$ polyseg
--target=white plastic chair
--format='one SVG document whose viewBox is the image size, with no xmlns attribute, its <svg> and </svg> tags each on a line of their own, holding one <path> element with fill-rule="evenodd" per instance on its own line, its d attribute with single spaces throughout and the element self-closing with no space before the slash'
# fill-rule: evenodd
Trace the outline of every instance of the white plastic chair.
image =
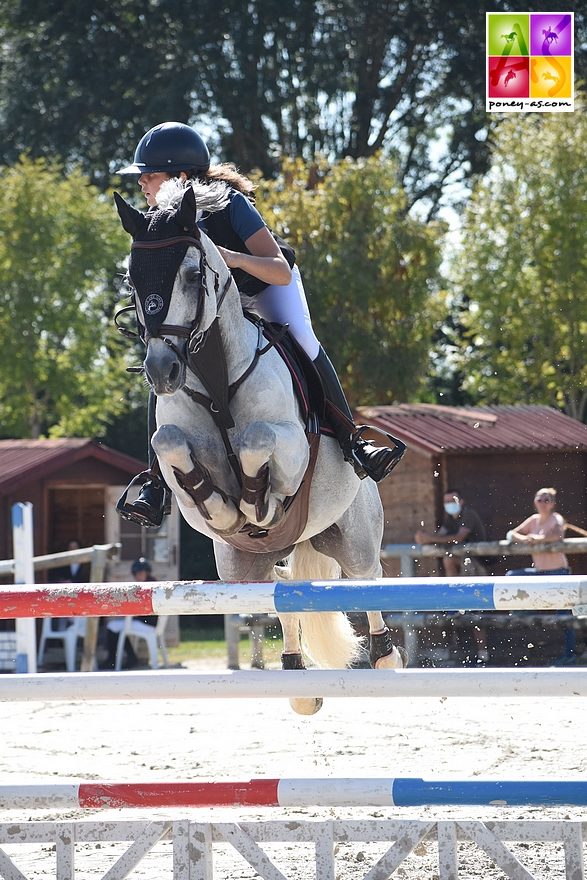
<svg viewBox="0 0 587 880">
<path fill-rule="evenodd" d="M 64 629 L 57 629 L 54 622 L 60 619 L 44 618 L 43 621 L 37 659 L 38 667 L 42 665 L 48 639 L 61 641 L 63 645 L 66 669 L 69 673 L 76 671 L 76 663 L 77 643 L 79 638 L 85 638 L 87 618 L 71 618 Z"/>
<path fill-rule="evenodd" d="M 124 651 L 124 643 L 126 638 L 132 636 L 146 641 L 149 657 L 149 664 L 152 669 L 160 668 L 158 652 L 161 652 L 164 668 L 168 667 L 168 657 L 165 644 L 164 635 L 168 620 L 168 616 L 160 615 L 154 627 L 130 616 L 122 618 L 116 618 L 108 622 L 107 627 L 111 632 L 118 633 L 118 638 L 115 662 L 115 671 L 121 670 Z"/>
</svg>

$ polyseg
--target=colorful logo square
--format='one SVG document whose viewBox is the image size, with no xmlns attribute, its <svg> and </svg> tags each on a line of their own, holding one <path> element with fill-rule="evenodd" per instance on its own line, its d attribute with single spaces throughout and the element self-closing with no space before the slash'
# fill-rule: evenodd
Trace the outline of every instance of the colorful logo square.
<svg viewBox="0 0 587 880">
<path fill-rule="evenodd" d="M 510 98 L 515 97 L 528 97 L 529 91 L 530 61 L 529 57 L 510 57 L 501 56 L 488 58 L 488 93 L 490 97 Z"/>
<path fill-rule="evenodd" d="M 487 43 L 488 55 L 508 55 L 529 56 L 530 13 L 494 14 L 488 14 Z"/>
<path fill-rule="evenodd" d="M 530 95 L 536 98 L 572 98 L 572 71 L 571 58 L 563 56 L 557 57 L 531 57 L 531 72 Z"/>
<path fill-rule="evenodd" d="M 574 14 L 569 12 L 512 12 L 508 13 L 486 13 L 486 108 L 488 112 L 573 112 L 574 105 Z"/>
<path fill-rule="evenodd" d="M 531 54 L 535 56 L 570 56 L 572 52 L 572 14 L 568 13 L 560 14 L 549 13 L 545 14 L 531 14 Z"/>
</svg>

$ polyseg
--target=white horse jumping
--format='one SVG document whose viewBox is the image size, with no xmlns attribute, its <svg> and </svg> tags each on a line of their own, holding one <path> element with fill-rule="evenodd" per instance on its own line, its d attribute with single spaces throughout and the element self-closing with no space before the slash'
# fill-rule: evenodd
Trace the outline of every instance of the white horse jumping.
<svg viewBox="0 0 587 880">
<path fill-rule="evenodd" d="M 213 243 L 196 226 L 196 193 L 199 210 L 214 210 L 226 204 L 220 188 L 193 184 L 171 195 L 168 206 L 144 214 L 115 194 L 122 225 L 133 237 L 129 274 L 146 352 L 144 372 L 157 397 L 156 413 L 157 429 L 152 441 L 164 479 L 173 492 L 182 515 L 192 528 L 212 538 L 219 575 L 225 581 L 271 581 L 279 576 L 274 564 L 288 556 L 288 577 L 294 580 L 323 580 L 341 577 L 374 579 L 381 576 L 380 552 L 384 516 L 376 484 L 368 478 L 360 481 L 333 438 L 316 434 L 309 439 L 290 371 L 275 347 L 262 336 L 260 326 L 244 316 L 239 293 L 228 269 Z M 304 669 L 302 650 L 318 667 L 343 668 L 357 660 L 362 644 L 343 613 L 280 614 L 284 646 L 283 669 Z M 399 668 L 406 664 L 405 651 L 394 646 L 381 612 L 368 612 L 370 663 L 375 668 Z M 310 715 L 320 708 L 321 698 L 291 700 L 294 710 Z"/>
</svg>

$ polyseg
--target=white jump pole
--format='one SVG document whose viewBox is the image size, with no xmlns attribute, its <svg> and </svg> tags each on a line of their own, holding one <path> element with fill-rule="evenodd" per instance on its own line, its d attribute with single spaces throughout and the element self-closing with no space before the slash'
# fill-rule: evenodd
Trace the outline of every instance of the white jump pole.
<svg viewBox="0 0 587 880">
<path fill-rule="evenodd" d="M 518 698 L 587 697 L 587 668 L 533 669 L 507 669 L 496 669 L 310 670 L 283 671 L 279 670 L 196 673 L 170 670 L 154 671 L 47 674 L 0 676 L 0 700 L 4 701 L 139 700 L 182 700 L 220 698 L 276 698 L 309 697 L 348 698 L 425 698 L 438 699 L 447 697 Z"/>
<path fill-rule="evenodd" d="M 18 502 L 12 506 L 13 545 L 14 561 L 14 584 L 26 584 L 34 581 L 34 567 L 33 558 L 34 554 L 33 537 L 33 506 L 31 502 Z M 34 618 L 16 618 L 16 662 L 15 667 L 17 673 L 36 673 L 37 669 L 36 660 L 36 623 Z"/>
</svg>

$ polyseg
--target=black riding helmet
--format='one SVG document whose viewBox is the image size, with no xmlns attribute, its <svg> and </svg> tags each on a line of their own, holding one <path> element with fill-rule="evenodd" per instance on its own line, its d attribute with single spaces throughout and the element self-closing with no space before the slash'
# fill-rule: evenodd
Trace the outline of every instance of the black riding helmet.
<svg viewBox="0 0 587 880">
<path fill-rule="evenodd" d="M 206 144 L 199 134 L 190 126 L 176 122 L 165 122 L 150 129 L 140 140 L 135 151 L 133 164 L 119 169 L 117 173 L 123 175 L 141 175 L 145 173 L 166 172 L 177 174 L 182 171 L 206 172 L 210 165 L 210 155 Z"/>
</svg>

